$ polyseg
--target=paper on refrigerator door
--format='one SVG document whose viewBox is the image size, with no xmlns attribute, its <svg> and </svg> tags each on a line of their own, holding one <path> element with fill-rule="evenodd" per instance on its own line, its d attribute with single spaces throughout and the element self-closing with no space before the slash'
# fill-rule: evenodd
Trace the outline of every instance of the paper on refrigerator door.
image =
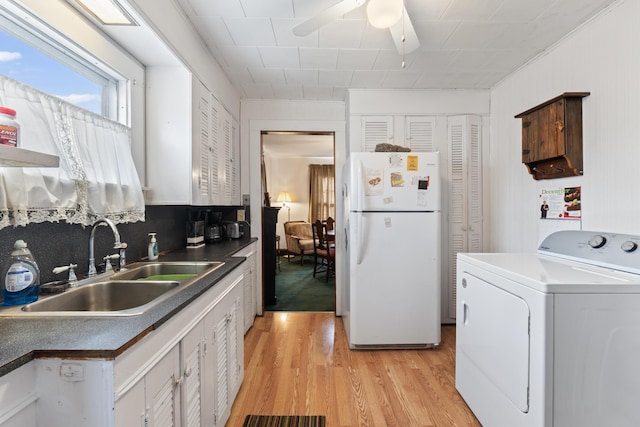
<svg viewBox="0 0 640 427">
<path fill-rule="evenodd" d="M 365 178 L 366 182 L 364 184 L 365 191 L 365 195 L 370 196 L 378 196 L 383 194 L 384 188 L 383 169 L 366 169 Z"/>
</svg>

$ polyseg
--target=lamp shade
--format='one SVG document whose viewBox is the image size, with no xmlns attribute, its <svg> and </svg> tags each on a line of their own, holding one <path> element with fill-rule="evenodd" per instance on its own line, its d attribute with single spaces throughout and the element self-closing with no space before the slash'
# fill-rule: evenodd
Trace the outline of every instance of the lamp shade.
<svg viewBox="0 0 640 427">
<path fill-rule="evenodd" d="M 367 15 L 369 23 L 374 27 L 379 28 L 388 28 L 398 22 L 402 16 L 404 8 L 403 0 L 369 0 L 367 7 Z"/>
<path fill-rule="evenodd" d="M 279 202 L 287 203 L 292 202 L 292 201 L 291 197 L 289 193 L 285 191 L 279 193 L 276 201 Z"/>
</svg>

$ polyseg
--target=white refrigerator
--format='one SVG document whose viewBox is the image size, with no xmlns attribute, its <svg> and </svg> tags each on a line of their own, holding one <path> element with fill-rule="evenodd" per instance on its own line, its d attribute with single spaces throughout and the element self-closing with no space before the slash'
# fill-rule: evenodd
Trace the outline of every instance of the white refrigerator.
<svg viewBox="0 0 640 427">
<path fill-rule="evenodd" d="M 441 191 L 439 161 L 439 153 L 379 152 L 375 153 L 352 153 L 344 169 L 345 225 L 346 280 L 343 319 L 350 348 L 355 349 L 384 348 L 427 348 L 439 345 L 441 337 L 440 312 Z"/>
</svg>

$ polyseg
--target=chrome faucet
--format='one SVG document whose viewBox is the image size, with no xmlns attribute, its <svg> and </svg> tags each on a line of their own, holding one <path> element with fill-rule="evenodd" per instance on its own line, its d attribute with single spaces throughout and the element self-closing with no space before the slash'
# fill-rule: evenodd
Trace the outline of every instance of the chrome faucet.
<svg viewBox="0 0 640 427">
<path fill-rule="evenodd" d="M 127 247 L 126 243 L 120 241 L 120 235 L 114 223 L 110 220 L 106 218 L 102 218 L 93 223 L 89 241 L 89 266 L 88 277 L 96 276 L 97 272 L 95 265 L 94 248 L 95 229 L 101 225 L 106 225 L 110 227 L 113 233 L 115 241 L 113 249 L 119 249 L 119 261 L 120 269 L 124 268 L 126 262 L 125 255 L 125 251 Z"/>
</svg>

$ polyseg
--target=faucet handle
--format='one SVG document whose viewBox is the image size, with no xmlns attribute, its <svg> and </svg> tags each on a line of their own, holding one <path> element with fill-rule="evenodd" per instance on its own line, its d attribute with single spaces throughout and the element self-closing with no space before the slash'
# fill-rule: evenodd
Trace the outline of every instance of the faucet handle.
<svg viewBox="0 0 640 427">
<path fill-rule="evenodd" d="M 108 255 L 103 258 L 105 262 L 105 272 L 112 272 L 113 270 L 112 266 L 110 262 L 111 259 L 116 259 L 120 258 L 120 255 L 118 254 L 111 254 L 113 255 Z"/>
<path fill-rule="evenodd" d="M 68 280 L 70 287 L 75 287 L 77 283 L 77 277 L 74 271 L 74 270 L 77 266 L 77 264 L 70 264 L 67 266 L 55 267 L 52 272 L 55 274 L 59 274 L 66 271 L 69 271 L 68 278 Z"/>
</svg>

